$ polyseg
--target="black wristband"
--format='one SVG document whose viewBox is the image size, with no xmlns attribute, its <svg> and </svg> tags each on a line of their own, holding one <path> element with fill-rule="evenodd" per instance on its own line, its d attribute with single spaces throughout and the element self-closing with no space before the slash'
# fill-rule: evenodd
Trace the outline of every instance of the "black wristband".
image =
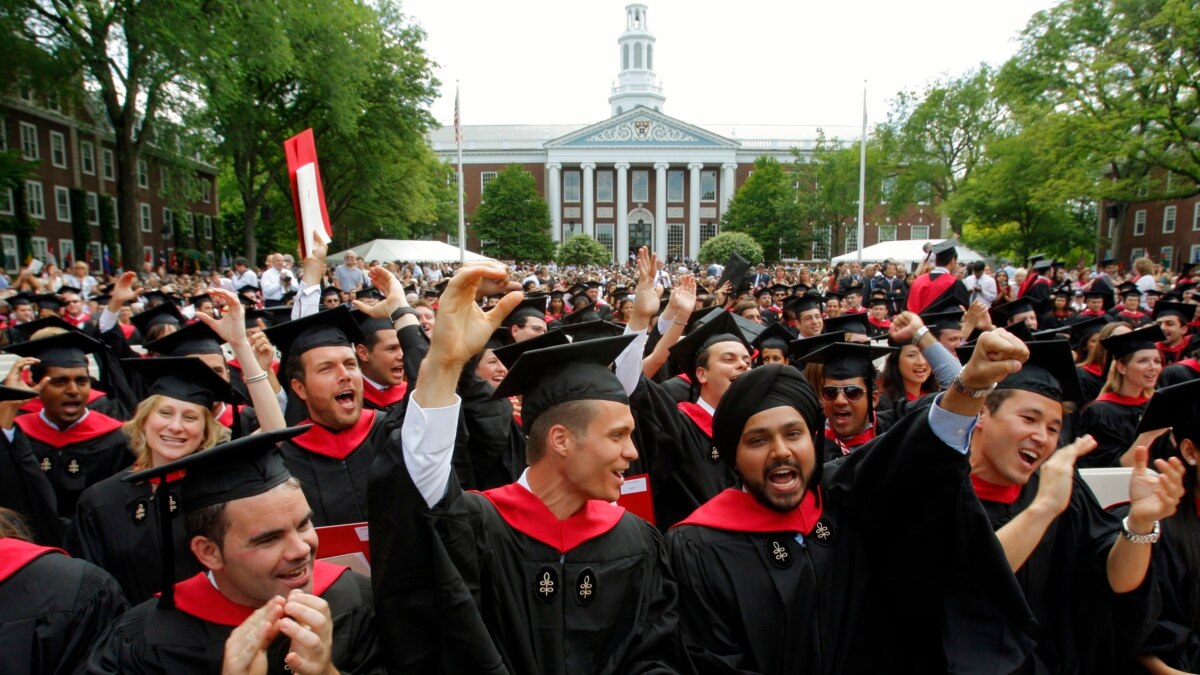
<svg viewBox="0 0 1200 675">
<path fill-rule="evenodd" d="M 410 307 L 399 307 L 391 314 L 390 318 L 393 323 L 399 320 L 403 316 L 412 314 L 410 315 L 418 316 L 418 312 L 414 309 Z"/>
</svg>

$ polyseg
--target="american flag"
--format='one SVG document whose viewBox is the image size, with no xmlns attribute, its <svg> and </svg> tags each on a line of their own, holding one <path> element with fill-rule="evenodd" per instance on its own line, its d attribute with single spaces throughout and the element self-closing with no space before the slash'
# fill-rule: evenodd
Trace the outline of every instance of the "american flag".
<svg viewBox="0 0 1200 675">
<path fill-rule="evenodd" d="M 462 137 L 460 119 L 459 94 L 458 88 L 456 85 L 456 93 L 454 111 L 454 127 L 456 144 L 461 145 Z"/>
</svg>

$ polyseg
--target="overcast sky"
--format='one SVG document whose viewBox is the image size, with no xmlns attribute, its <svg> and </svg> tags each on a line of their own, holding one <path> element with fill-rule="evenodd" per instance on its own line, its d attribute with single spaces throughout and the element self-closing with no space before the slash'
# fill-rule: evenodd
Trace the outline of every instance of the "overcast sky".
<svg viewBox="0 0 1200 675">
<path fill-rule="evenodd" d="M 774 124 L 823 126 L 831 135 L 855 135 L 860 124 L 863 80 L 867 81 L 870 124 L 882 120 L 896 91 L 923 88 L 929 81 L 966 71 L 982 61 L 999 64 L 1016 51 L 1018 35 L 1034 12 L 1054 5 L 1053 0 L 753 0 L 726 3 L 713 0 L 647 0 L 649 28 L 656 38 L 655 69 L 664 86 L 666 114 L 695 124 Z M 506 2 L 435 0 L 404 0 L 403 10 L 427 32 L 426 48 L 438 66 L 442 90 L 433 115 L 446 126 L 452 122 L 455 80 L 461 84 L 463 124 L 580 124 L 600 121 L 611 114 L 607 99 L 619 69 L 617 39 L 625 27 L 625 2 L 610 0 L 513 0 Z"/>
</svg>

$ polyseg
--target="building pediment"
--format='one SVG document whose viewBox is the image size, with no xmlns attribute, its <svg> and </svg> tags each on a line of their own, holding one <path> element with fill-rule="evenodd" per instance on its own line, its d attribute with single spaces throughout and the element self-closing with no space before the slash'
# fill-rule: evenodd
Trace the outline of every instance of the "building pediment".
<svg viewBox="0 0 1200 675">
<path fill-rule="evenodd" d="M 662 147 L 675 148 L 738 148 L 741 144 L 642 106 L 633 109 L 611 118 L 550 141 L 545 144 L 546 149 L 563 148 L 615 148 L 619 147 L 638 148 Z"/>
</svg>

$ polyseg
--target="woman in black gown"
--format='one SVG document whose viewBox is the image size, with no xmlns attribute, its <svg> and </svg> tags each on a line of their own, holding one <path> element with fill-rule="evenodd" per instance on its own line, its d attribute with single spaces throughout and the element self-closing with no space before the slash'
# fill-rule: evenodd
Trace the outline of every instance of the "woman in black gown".
<svg viewBox="0 0 1200 675">
<path fill-rule="evenodd" d="M 1161 358 L 1155 343 L 1163 340 L 1163 334 L 1156 324 L 1127 333 L 1111 335 L 1101 341 L 1113 360 L 1100 395 L 1083 409 L 1079 421 L 1079 434 L 1091 434 L 1098 444 L 1097 448 L 1078 462 L 1081 467 L 1112 467 L 1132 464 L 1129 451 L 1137 436 L 1138 423 L 1155 388 L 1158 377 L 1162 370 Z"/>
</svg>

